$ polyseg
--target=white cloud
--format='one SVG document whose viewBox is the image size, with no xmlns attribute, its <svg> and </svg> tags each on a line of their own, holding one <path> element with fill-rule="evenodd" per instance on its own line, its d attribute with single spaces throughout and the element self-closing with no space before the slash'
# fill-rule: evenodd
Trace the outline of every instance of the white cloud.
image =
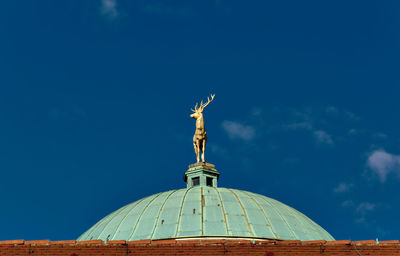
<svg viewBox="0 0 400 256">
<path fill-rule="evenodd" d="M 376 205 L 372 203 L 367 202 L 363 202 L 361 203 L 357 206 L 356 211 L 362 215 L 363 216 L 364 216 L 369 212 L 373 211 L 375 209 Z"/>
<path fill-rule="evenodd" d="M 117 9 L 117 4 L 116 0 L 101 0 L 101 6 L 100 11 L 101 9 L 101 14 L 110 19 L 112 19 L 116 18 L 119 14 L 119 13 Z"/>
<path fill-rule="evenodd" d="M 360 119 L 357 115 L 352 112 L 348 111 L 345 111 L 344 113 L 345 117 L 346 117 L 350 120 L 354 121 L 358 121 Z"/>
<path fill-rule="evenodd" d="M 358 223 L 364 223 L 368 222 L 367 217 L 368 214 L 376 209 L 376 204 L 368 202 L 363 202 L 356 204 L 355 204 L 353 200 L 347 200 L 342 202 L 341 206 L 344 207 L 348 208 L 353 210 L 355 215 L 355 221 Z"/>
<path fill-rule="evenodd" d="M 372 212 L 376 208 L 376 204 L 367 202 L 361 202 L 363 203 L 359 203 L 355 208 L 356 212 L 356 216 L 357 216 L 355 221 L 358 223 L 367 223 L 369 222 L 367 217 L 368 213 Z"/>
<path fill-rule="evenodd" d="M 306 108 L 306 109 L 299 110 L 295 109 L 289 109 L 287 114 L 289 115 L 290 119 L 288 123 L 283 125 L 283 129 L 288 130 L 312 130 L 313 128 L 312 110 L 310 108 Z M 280 112 L 284 112 L 280 114 L 285 114 L 285 111 Z"/>
<path fill-rule="evenodd" d="M 255 135 L 255 130 L 252 126 L 246 125 L 240 123 L 226 120 L 222 122 L 222 126 L 223 128 L 227 133 L 230 139 L 241 139 L 245 141 L 249 141 L 253 139 Z"/>
<path fill-rule="evenodd" d="M 353 184 L 347 183 L 341 182 L 343 183 L 341 183 L 336 187 L 332 190 L 336 193 L 342 193 L 347 191 L 353 187 Z"/>
<path fill-rule="evenodd" d="M 192 14 L 192 9 L 188 6 L 174 6 L 168 5 L 164 3 L 156 3 L 154 4 L 149 4 L 145 6 L 142 10 L 144 12 L 148 14 L 157 15 L 166 15 L 173 16 L 184 17 L 188 16 Z"/>
<path fill-rule="evenodd" d="M 359 217 L 361 218 L 357 218 L 355 221 L 358 223 L 363 224 L 367 223 L 367 219 L 364 217 Z"/>
<path fill-rule="evenodd" d="M 315 139 L 318 144 L 328 144 L 332 145 L 333 143 L 332 137 L 326 132 L 322 130 L 317 130 L 313 132 L 314 136 Z"/>
<path fill-rule="evenodd" d="M 354 206 L 354 202 L 351 200 L 347 200 L 343 201 L 341 205 L 344 207 L 353 207 Z"/>
<path fill-rule="evenodd" d="M 350 135 L 356 135 L 360 134 L 360 131 L 356 129 L 353 128 L 349 130 L 348 133 Z"/>
<path fill-rule="evenodd" d="M 355 113 L 341 109 L 339 109 L 333 106 L 330 106 L 326 108 L 326 113 L 331 115 L 334 116 L 340 116 L 352 121 L 357 121 L 360 119 Z"/>
<path fill-rule="evenodd" d="M 284 129 L 289 130 L 312 130 L 313 128 L 312 123 L 307 121 L 303 121 L 305 122 L 296 122 L 289 124 L 283 126 Z"/>
<path fill-rule="evenodd" d="M 251 115 L 256 117 L 261 116 L 262 112 L 263 113 L 262 109 L 258 107 L 254 107 L 251 112 Z"/>
<path fill-rule="evenodd" d="M 372 152 L 370 154 L 367 161 L 367 166 L 376 174 L 377 174 L 379 179 L 382 183 L 386 181 L 387 177 L 390 173 L 400 173 L 400 156 L 397 156 L 386 152 L 385 150 L 380 149 Z"/>
<path fill-rule="evenodd" d="M 384 133 L 380 132 L 376 133 L 373 135 L 374 138 L 379 139 L 386 139 L 387 137 L 388 136 Z"/>
<path fill-rule="evenodd" d="M 301 131 L 301 130 L 310 132 L 313 136 L 316 144 L 324 144 L 333 145 L 334 143 L 332 136 L 327 132 L 323 130 L 318 129 L 318 124 L 323 122 L 323 119 L 319 118 L 321 110 L 315 114 L 311 108 L 308 108 L 303 111 L 299 111 L 293 110 L 289 113 L 292 117 L 292 122 L 282 125 L 283 130 Z M 332 106 L 325 109 L 326 112 L 332 114 L 338 112 L 337 108 Z"/>
<path fill-rule="evenodd" d="M 332 114 L 337 114 L 338 113 L 338 109 L 337 108 L 333 106 L 330 106 L 326 108 L 326 112 Z"/>
</svg>

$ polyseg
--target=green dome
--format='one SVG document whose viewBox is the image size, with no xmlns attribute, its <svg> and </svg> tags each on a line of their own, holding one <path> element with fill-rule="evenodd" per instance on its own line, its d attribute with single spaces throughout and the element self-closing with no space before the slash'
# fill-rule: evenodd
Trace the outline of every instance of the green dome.
<svg viewBox="0 0 400 256">
<path fill-rule="evenodd" d="M 159 239 L 197 237 L 239 237 L 290 240 L 335 240 L 332 236 L 316 223 L 298 211 L 276 200 L 257 194 L 245 191 L 200 184 L 184 189 L 173 190 L 156 194 L 142 199 L 125 206 L 105 217 L 79 237 L 79 241 L 98 239 L 107 240 L 125 240 L 129 241 L 147 239 Z"/>
</svg>

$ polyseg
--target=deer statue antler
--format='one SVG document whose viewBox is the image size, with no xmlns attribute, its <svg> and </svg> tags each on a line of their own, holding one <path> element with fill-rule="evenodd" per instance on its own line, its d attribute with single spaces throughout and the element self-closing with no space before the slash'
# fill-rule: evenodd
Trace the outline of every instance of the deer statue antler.
<svg viewBox="0 0 400 256">
<path fill-rule="evenodd" d="M 208 96 L 207 98 L 207 102 L 205 103 L 202 102 L 204 101 L 201 101 L 199 107 L 197 107 L 198 105 L 198 103 L 196 103 L 195 108 L 190 110 L 193 112 L 197 112 L 198 111 L 202 112 L 205 107 L 211 102 L 212 102 L 215 96 L 215 94 L 211 94 L 211 100 Z"/>
<path fill-rule="evenodd" d="M 202 111 L 210 102 L 212 102 L 215 96 L 215 94 L 211 94 L 211 101 L 208 96 L 207 98 L 207 103 L 203 104 L 202 101 L 200 107 Z"/>
<path fill-rule="evenodd" d="M 191 109 L 192 112 L 196 112 L 198 110 L 197 106 L 198 104 L 197 102 L 194 108 L 194 109 L 195 110 Z"/>
</svg>

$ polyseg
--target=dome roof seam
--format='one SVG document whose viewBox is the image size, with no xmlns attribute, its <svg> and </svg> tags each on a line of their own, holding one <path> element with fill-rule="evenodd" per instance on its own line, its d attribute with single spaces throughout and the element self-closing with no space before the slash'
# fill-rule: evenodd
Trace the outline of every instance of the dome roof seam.
<svg viewBox="0 0 400 256">
<path fill-rule="evenodd" d="M 183 205 L 185 201 L 185 199 L 187 195 L 187 193 L 193 188 L 190 188 L 186 190 L 183 196 L 181 201 L 181 205 L 178 218 L 178 222 L 175 234 L 176 237 L 179 233 L 181 224 L 182 214 Z"/>
<path fill-rule="evenodd" d="M 223 216 L 226 229 L 228 235 L 232 235 L 231 230 L 229 228 L 226 216 L 226 212 L 224 206 L 223 201 L 220 194 L 219 190 L 215 188 L 216 191 L 218 195 L 219 201 L 220 199 L 220 204 Z"/>
<path fill-rule="evenodd" d="M 321 227 L 321 226 L 313 221 L 308 217 L 299 211 L 293 208 L 293 210 L 299 214 L 299 215 L 304 217 L 309 224 L 310 224 L 314 231 L 318 233 L 324 237 L 327 238 L 331 239 L 335 240 L 334 239 L 330 234 L 326 232 L 326 233 L 321 232 L 321 229 L 325 230 Z"/>
<path fill-rule="evenodd" d="M 248 194 L 249 197 L 253 198 L 253 199 L 261 208 L 262 209 L 264 214 L 265 214 L 265 217 L 270 225 L 270 229 L 272 230 L 272 234 L 274 234 L 276 239 L 281 239 L 279 235 L 278 236 L 278 232 L 275 228 L 275 223 L 274 225 L 271 219 L 270 221 L 270 218 L 266 212 L 265 212 L 264 208 L 265 202 L 259 201 L 261 200 L 258 196 L 258 194 L 253 193 L 245 191 L 243 192 L 247 194 Z M 279 216 L 273 208 L 272 206 L 271 208 L 269 204 L 269 208 L 272 209 L 273 213 L 274 211 L 278 217 L 280 217 Z"/>
<path fill-rule="evenodd" d="M 240 199 L 234 191 L 233 189 L 228 189 L 227 187 L 227 190 L 231 191 L 231 193 L 235 196 L 238 201 L 243 213 L 244 218 L 246 222 L 248 230 L 251 236 L 254 236 L 254 233 L 250 225 L 249 221 L 247 217 L 247 212 L 246 212 Z"/>
<path fill-rule="evenodd" d="M 260 210 L 263 214 L 266 220 L 269 225 L 269 230 L 270 228 L 272 235 L 273 233 L 276 239 L 278 236 L 273 228 L 273 225 L 272 227 L 271 222 L 268 217 L 264 210 L 258 202 L 252 197 L 251 197 L 247 191 L 240 191 L 244 194 L 255 203 Z"/>
<path fill-rule="evenodd" d="M 155 221 L 155 226 L 154 224 L 153 230 L 150 237 L 152 238 L 150 239 L 153 239 L 155 231 L 157 228 L 157 224 L 159 220 L 159 218 L 161 214 L 163 211 L 164 207 L 168 200 L 171 196 L 171 195 L 175 193 L 180 190 L 172 190 L 170 194 L 166 197 L 158 213 Z"/>
<path fill-rule="evenodd" d="M 107 223 L 106 223 L 101 231 L 98 236 L 101 236 L 106 229 L 107 226 L 111 223 L 114 218 L 118 216 L 119 213 L 126 209 L 131 205 L 129 204 L 112 213 L 113 216 L 109 219 Z"/>
<path fill-rule="evenodd" d="M 200 189 L 200 193 L 201 203 L 200 201 L 201 209 L 201 220 L 202 224 L 201 229 L 201 234 L 203 237 L 204 233 L 204 203 L 205 205 L 204 199 L 205 201 L 204 197 L 204 193 L 203 188 L 202 186 Z"/>
<path fill-rule="evenodd" d="M 313 237 L 307 232 L 307 230 L 304 225 L 303 221 L 301 220 L 294 214 L 293 213 L 292 208 L 293 210 L 293 208 L 287 205 L 284 205 L 287 207 L 282 207 L 282 209 L 283 209 L 291 216 L 298 221 L 303 228 L 302 229 L 307 237 L 312 240 Z M 271 200 L 274 205 L 276 202 L 280 204 L 277 200 Z"/>
<path fill-rule="evenodd" d="M 117 235 L 122 224 L 133 210 L 144 200 L 149 197 L 146 197 L 141 199 L 137 201 L 136 200 L 136 204 L 133 203 L 133 205 L 130 209 L 121 220 L 117 227 L 111 240 L 114 240 L 115 236 Z"/>
<path fill-rule="evenodd" d="M 112 212 L 104 217 L 89 229 L 80 236 L 77 240 L 79 240 L 85 236 L 88 238 L 96 229 L 99 226 L 105 221 L 112 217 L 116 212 L 122 210 L 121 208 L 125 208 L 129 206 L 131 204 L 127 204 L 129 205 L 124 206 L 119 209 Z M 90 238 L 89 239 L 90 241 Z"/>
<path fill-rule="evenodd" d="M 265 198 L 257 195 L 257 197 L 264 201 L 265 202 L 272 207 L 270 208 L 273 209 L 277 214 L 281 218 L 288 228 L 288 230 L 292 233 L 294 240 L 299 239 L 295 233 L 294 232 L 291 226 L 282 215 L 280 211 L 273 205 L 268 200 L 267 201 L 265 196 Z M 270 199 L 269 197 L 268 199 Z"/>
<path fill-rule="evenodd" d="M 101 221 L 98 221 L 97 223 L 90 228 L 80 236 L 76 239 L 78 240 L 82 239 L 84 236 L 88 237 L 88 235 L 93 233 L 93 232 L 97 227 L 98 226 L 100 225 Z M 111 213 L 106 216 L 102 218 L 105 219 L 111 216 L 113 214 Z"/>
<path fill-rule="evenodd" d="M 97 222 L 97 223 L 92 226 L 92 227 L 87 230 L 76 239 L 76 240 L 80 240 L 81 239 L 85 236 L 87 236 L 87 234 L 91 234 L 96 227 L 98 226 L 100 221 Z M 110 215 L 110 214 L 106 216 L 106 217 Z"/>
<path fill-rule="evenodd" d="M 142 219 L 143 214 L 152 202 L 162 194 L 164 193 L 159 193 L 154 196 L 153 197 L 147 204 L 143 209 L 139 216 L 139 217 L 136 223 L 134 228 L 133 229 L 131 234 L 127 240 L 130 241 L 134 235 L 137 229 L 138 224 L 139 224 L 141 219 Z"/>
<path fill-rule="evenodd" d="M 318 229 L 317 225 L 314 225 L 316 224 L 312 222 L 314 221 L 312 221 L 305 215 L 293 208 L 289 206 L 288 206 L 291 210 L 303 217 L 309 224 L 311 224 L 312 229 L 315 231 L 319 230 Z M 274 200 L 278 202 L 280 201 Z"/>
</svg>

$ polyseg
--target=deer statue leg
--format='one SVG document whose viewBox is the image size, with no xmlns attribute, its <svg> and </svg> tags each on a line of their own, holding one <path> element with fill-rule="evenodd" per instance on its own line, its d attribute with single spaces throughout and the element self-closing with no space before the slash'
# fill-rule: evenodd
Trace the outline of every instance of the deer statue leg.
<svg viewBox="0 0 400 256">
<path fill-rule="evenodd" d="M 200 160 L 199 153 L 199 149 L 198 142 L 194 142 L 193 145 L 194 145 L 194 149 L 196 154 L 197 160 L 197 164 Z"/>
<path fill-rule="evenodd" d="M 205 153 L 206 141 L 204 138 L 202 141 L 202 162 L 205 163 L 205 156 L 204 158 Z"/>
</svg>

